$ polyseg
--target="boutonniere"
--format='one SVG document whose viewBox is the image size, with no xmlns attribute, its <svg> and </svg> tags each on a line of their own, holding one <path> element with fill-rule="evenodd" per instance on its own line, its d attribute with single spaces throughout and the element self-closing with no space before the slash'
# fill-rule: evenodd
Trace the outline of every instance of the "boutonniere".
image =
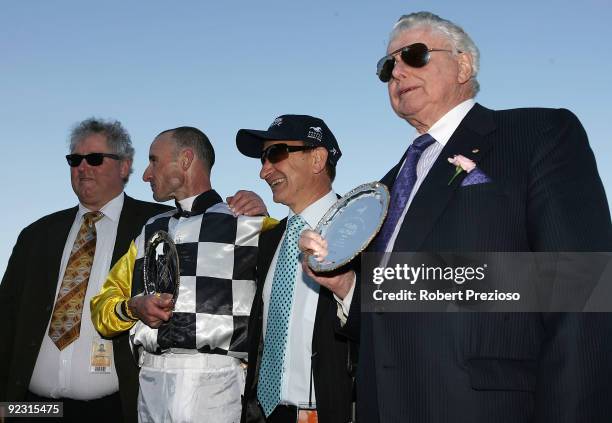
<svg viewBox="0 0 612 423">
<path fill-rule="evenodd" d="M 449 180 L 448 185 L 450 185 L 457 176 L 462 172 L 469 173 L 476 168 L 475 162 L 461 155 L 457 155 L 448 158 L 448 162 L 456 166 L 455 172 L 451 179 Z"/>
</svg>

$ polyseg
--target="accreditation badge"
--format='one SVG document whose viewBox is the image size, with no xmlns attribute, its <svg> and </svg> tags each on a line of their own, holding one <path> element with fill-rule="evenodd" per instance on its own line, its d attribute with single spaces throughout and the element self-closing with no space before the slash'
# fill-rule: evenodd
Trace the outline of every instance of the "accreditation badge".
<svg viewBox="0 0 612 423">
<path fill-rule="evenodd" d="M 318 416 L 315 404 L 310 404 L 301 404 L 298 407 L 298 412 L 297 423 L 318 423 Z"/>
<path fill-rule="evenodd" d="M 113 350 L 112 341 L 99 338 L 95 338 L 92 340 L 90 360 L 90 373 L 95 374 L 107 374 L 111 373 Z"/>
</svg>

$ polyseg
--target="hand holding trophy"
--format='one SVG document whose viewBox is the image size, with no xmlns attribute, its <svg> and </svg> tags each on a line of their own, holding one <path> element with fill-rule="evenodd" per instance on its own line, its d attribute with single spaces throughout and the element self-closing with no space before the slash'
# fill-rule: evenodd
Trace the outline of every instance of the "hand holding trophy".
<svg viewBox="0 0 612 423">
<path fill-rule="evenodd" d="M 129 307 L 133 314 L 144 323 L 153 328 L 157 328 L 164 322 L 170 319 L 179 294 L 180 276 L 178 254 L 174 243 L 166 231 L 158 230 L 146 242 L 143 268 L 144 290 L 144 296 L 138 296 L 130 298 Z"/>
<path fill-rule="evenodd" d="M 390 197 L 387 187 L 379 182 L 373 182 L 356 187 L 335 203 L 326 213 L 313 231 L 307 230 L 302 232 L 299 242 L 299 248 L 305 255 L 302 269 L 318 283 L 328 288 L 342 299 L 351 288 L 355 278 L 353 271 L 340 271 L 341 267 L 348 263 L 366 248 L 379 231 L 387 213 Z"/>
</svg>

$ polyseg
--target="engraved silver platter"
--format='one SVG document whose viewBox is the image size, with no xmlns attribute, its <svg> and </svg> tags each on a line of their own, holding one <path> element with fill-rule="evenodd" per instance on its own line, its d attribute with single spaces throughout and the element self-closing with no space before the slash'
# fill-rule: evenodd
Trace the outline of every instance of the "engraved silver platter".
<svg viewBox="0 0 612 423">
<path fill-rule="evenodd" d="M 341 198 L 330 208 L 319 222 L 315 229 L 328 243 L 328 254 L 324 261 L 318 262 L 314 256 L 308 256 L 308 265 L 314 272 L 328 272 L 336 269 L 346 264 L 367 247 L 380 229 L 387 213 L 390 197 L 389 191 L 385 185 L 379 182 L 373 182 L 358 186 Z"/>
<path fill-rule="evenodd" d="M 144 288 L 146 294 L 158 294 L 167 293 L 172 295 L 174 300 L 178 299 L 180 280 L 179 259 L 176 246 L 168 233 L 162 230 L 158 230 L 147 240 L 145 250 L 143 269 Z"/>
</svg>

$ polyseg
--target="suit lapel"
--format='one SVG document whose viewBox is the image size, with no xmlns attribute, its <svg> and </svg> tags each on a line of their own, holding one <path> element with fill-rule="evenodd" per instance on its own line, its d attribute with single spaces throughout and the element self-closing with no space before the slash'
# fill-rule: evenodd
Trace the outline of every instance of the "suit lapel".
<svg viewBox="0 0 612 423">
<path fill-rule="evenodd" d="M 260 281 L 262 286 L 270 269 L 269 268 L 276 250 L 285 231 L 287 223 L 287 217 L 279 222 L 275 227 L 261 235 L 260 256 L 258 273 L 263 280 Z"/>
<path fill-rule="evenodd" d="M 31 316 L 28 322 L 32 322 L 35 326 L 31 327 L 32 336 L 41 340 L 44 336 L 46 325 L 52 312 L 57 290 L 62 257 L 66 243 L 67 238 L 77 213 L 79 207 L 75 207 L 64 212 L 57 218 L 48 224 L 45 229 L 48 232 L 40 234 L 47 239 L 40 239 L 41 247 L 38 251 L 44 252 L 43 265 L 39 266 L 40 270 L 35 273 L 41 276 L 39 279 L 28 281 L 28 288 L 33 290 L 34 294 L 31 297 Z M 24 265 L 32 265 L 32 263 L 24 263 Z"/>
<path fill-rule="evenodd" d="M 455 167 L 448 163 L 447 159 L 455 155 L 462 155 L 478 163 L 487 153 L 492 146 L 486 135 L 495 130 L 496 126 L 492 118 L 492 111 L 476 104 L 470 111 L 455 131 L 433 165 L 414 198 L 407 212 L 397 237 L 393 251 L 418 251 L 437 220 L 447 206 L 455 191 L 459 186 L 465 174 L 458 176 L 449 186 L 449 182 L 455 173 Z"/>
<path fill-rule="evenodd" d="M 139 212 L 138 207 L 135 207 L 135 201 L 124 193 L 124 203 L 121 212 L 118 224 L 115 244 L 114 246 L 111 264 L 111 268 L 117 261 L 121 257 L 126 253 L 132 240 L 132 235 L 135 231 L 133 226 L 137 224 Z"/>
<path fill-rule="evenodd" d="M 47 265 L 43 268 L 52 270 L 47 273 L 47 285 L 50 294 L 54 300 L 61 264 L 62 257 L 68 235 L 75 218 L 78 211 L 78 206 L 66 211 L 64 216 L 50 224 L 47 228 L 47 240 L 46 257 Z"/>
<path fill-rule="evenodd" d="M 255 390 L 257 385 L 259 371 L 263 350 L 263 332 L 262 328 L 263 308 L 263 289 L 269 268 L 276 249 L 286 228 L 287 218 L 285 218 L 277 225 L 270 230 L 261 234 L 259 244 L 257 271 L 257 286 L 253 304 L 249 321 L 249 329 L 248 333 L 249 341 L 249 360 L 255 360 L 254 370 L 250 371 L 247 377 L 247 389 Z"/>
<path fill-rule="evenodd" d="M 389 191 L 391 191 L 392 187 L 403 162 L 404 162 L 406 155 L 406 151 L 398 163 L 382 178 L 380 182 L 384 184 L 388 187 Z"/>
<path fill-rule="evenodd" d="M 283 235 L 287 224 L 287 217 L 279 222 L 280 223 L 270 230 L 261 234 L 260 238 L 259 247 L 257 269 L 257 284 L 255 298 L 253 307 L 257 307 L 257 310 L 252 310 L 252 314 L 263 314 L 263 290 L 272 259 Z M 260 342 L 264 342 L 262 338 Z"/>
</svg>

